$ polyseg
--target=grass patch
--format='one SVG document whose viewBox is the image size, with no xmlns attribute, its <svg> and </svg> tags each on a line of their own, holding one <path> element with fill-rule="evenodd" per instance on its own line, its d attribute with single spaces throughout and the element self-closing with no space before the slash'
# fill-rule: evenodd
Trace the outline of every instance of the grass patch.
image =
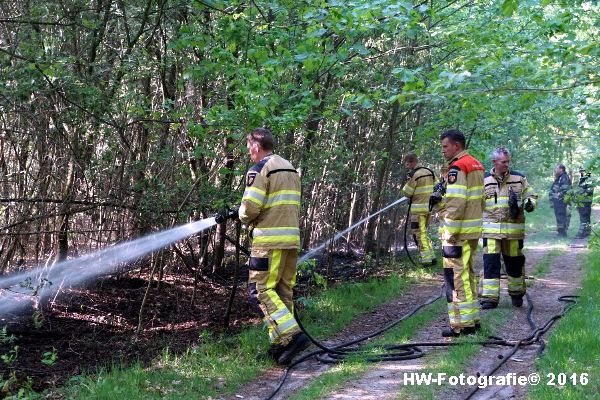
<svg viewBox="0 0 600 400">
<path fill-rule="evenodd" d="M 541 382 L 546 384 L 548 374 L 566 374 L 566 382 L 555 380 L 555 386 L 542 384 L 531 387 L 527 398 L 534 399 L 559 399 L 563 400 L 600 398 L 600 375 L 597 368 L 600 363 L 600 337 L 597 330 L 600 325 L 600 293 L 598 289 L 600 282 L 600 249 L 597 245 L 589 256 L 578 304 L 563 317 L 551 335 L 544 354 L 538 361 L 536 365 L 541 377 Z M 583 373 L 587 373 L 587 385 L 581 385 L 581 377 Z M 576 379 L 577 385 L 573 385 L 573 374 L 577 374 Z"/>
<path fill-rule="evenodd" d="M 345 383 L 354 379 L 365 373 L 368 367 L 365 363 L 355 360 L 348 360 L 345 362 L 337 365 L 316 378 L 310 385 L 304 388 L 300 392 L 288 397 L 288 399 L 299 400 L 310 400 L 322 398 L 332 391 L 332 390 L 341 386 Z"/>
<path fill-rule="evenodd" d="M 544 255 L 544 256 L 538 263 L 533 271 L 533 275 L 537 276 L 541 276 L 545 275 L 548 271 L 554 260 L 560 255 L 564 254 L 564 250 L 553 249 Z"/>
<path fill-rule="evenodd" d="M 265 368 L 265 364 L 257 362 L 250 358 L 256 347 L 255 343 L 260 342 L 265 333 L 260 329 L 254 326 L 243 333 L 229 338 L 213 338 L 209 332 L 201 333 L 201 344 L 189 349 L 184 355 L 175 355 L 166 350 L 152 367 L 146 368 L 139 363 L 129 366 L 114 366 L 95 375 L 73 377 L 64 390 L 66 399 L 113 399 L 117 398 L 138 399 L 167 399 L 198 398 L 199 393 L 203 396 L 213 396 L 222 392 L 234 391 L 240 381 L 249 381 Z"/>
<path fill-rule="evenodd" d="M 577 232 L 578 228 L 578 221 L 577 210 L 573 208 L 571 222 L 567 234 L 567 238 L 557 236 L 556 221 L 554 211 L 546 201 L 541 201 L 535 211 L 526 215 L 526 228 L 527 236 L 525 242 L 525 248 L 532 248 L 541 247 L 551 249 L 566 249 L 570 241 L 568 237 L 573 238 Z"/>
<path fill-rule="evenodd" d="M 266 351 L 268 344 L 266 332 L 263 327 L 252 326 L 235 335 L 215 337 L 207 332 L 201 334 L 199 344 L 191 348 L 185 354 L 175 355 L 167 351 L 148 368 L 138 364 L 123 366 L 116 365 L 97 374 L 76 376 L 61 390 L 60 397 L 72 399 L 104 399 L 125 398 L 129 400 L 142 399 L 171 399 L 216 397 L 233 394 L 243 384 L 252 380 L 273 364 L 265 361 L 255 361 L 256 354 Z M 432 272 L 424 269 L 412 269 L 401 276 L 395 275 L 385 279 L 374 279 L 367 282 L 340 285 L 318 295 L 303 300 L 304 310 L 301 314 L 302 321 L 309 332 L 317 337 L 325 337 L 337 332 L 358 316 L 401 294 L 411 283 L 426 278 L 433 278 Z"/>
<path fill-rule="evenodd" d="M 302 316 L 302 322 L 309 332 L 316 337 L 327 337 L 349 324 L 357 316 L 378 306 L 388 300 L 396 297 L 412 283 L 434 278 L 430 269 L 411 269 L 401 276 L 395 275 L 383 280 L 372 280 L 360 283 L 342 285 L 322 293 L 315 297 L 304 299 L 305 311 Z"/>
</svg>

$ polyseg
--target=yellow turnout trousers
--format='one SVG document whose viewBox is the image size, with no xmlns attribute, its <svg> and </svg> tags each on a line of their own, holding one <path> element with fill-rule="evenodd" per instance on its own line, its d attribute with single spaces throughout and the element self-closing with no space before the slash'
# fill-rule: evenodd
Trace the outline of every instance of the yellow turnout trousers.
<svg viewBox="0 0 600 400">
<path fill-rule="evenodd" d="M 523 246 L 523 240 L 517 239 L 503 239 L 483 238 L 483 250 L 484 272 L 481 295 L 482 300 L 490 301 L 497 304 L 499 300 L 500 283 L 501 255 L 504 260 L 508 281 L 508 291 L 509 295 L 519 297 L 524 295 L 526 291 L 524 276 L 525 257 L 522 252 Z"/>
<path fill-rule="evenodd" d="M 471 240 L 463 240 L 453 243 L 442 241 L 442 249 L 445 281 L 449 320 L 451 328 L 458 331 L 466 327 L 472 327 L 480 322 L 479 311 L 479 304 L 477 300 L 477 279 L 474 272 L 474 258 L 478 243 L 477 239 Z"/>
<path fill-rule="evenodd" d="M 421 264 L 430 264 L 433 260 L 434 254 L 431 241 L 427 231 L 428 225 L 429 227 L 430 214 L 414 214 L 410 213 L 410 223 L 411 233 L 415 242 L 419 250 Z"/>
<path fill-rule="evenodd" d="M 262 317 L 268 329 L 270 343 L 284 346 L 288 344 L 294 334 L 301 331 L 293 315 L 293 288 L 295 284 L 296 276 L 297 249 L 281 249 L 279 250 L 252 250 L 250 259 L 248 292 L 252 303 Z"/>
</svg>

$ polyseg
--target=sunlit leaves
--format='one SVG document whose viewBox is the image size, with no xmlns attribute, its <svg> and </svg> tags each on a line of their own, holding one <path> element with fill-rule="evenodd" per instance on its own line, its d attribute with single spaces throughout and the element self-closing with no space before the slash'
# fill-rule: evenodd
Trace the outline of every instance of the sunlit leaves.
<svg viewBox="0 0 600 400">
<path fill-rule="evenodd" d="M 518 8 L 519 4 L 519 0 L 504 0 L 501 5 L 501 8 L 503 15 L 507 16 L 511 16 Z"/>
</svg>

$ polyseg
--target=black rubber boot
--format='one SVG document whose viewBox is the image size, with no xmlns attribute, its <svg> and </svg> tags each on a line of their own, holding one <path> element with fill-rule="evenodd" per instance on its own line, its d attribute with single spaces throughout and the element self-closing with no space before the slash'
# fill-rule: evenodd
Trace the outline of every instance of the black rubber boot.
<svg viewBox="0 0 600 400">
<path fill-rule="evenodd" d="M 587 238 L 588 237 L 591 235 L 591 228 L 586 228 L 583 233 L 583 238 Z"/>
<path fill-rule="evenodd" d="M 283 351 L 276 362 L 281 365 L 289 365 L 294 357 L 299 353 L 308 347 L 311 343 L 309 338 L 302 331 L 293 336 L 292 340 L 290 341 L 288 345 L 284 347 Z"/>
<path fill-rule="evenodd" d="M 444 328 L 441 333 L 442 337 L 456 337 L 460 336 L 460 331 L 458 332 L 455 331 L 451 328 Z"/>
<path fill-rule="evenodd" d="M 277 362 L 280 356 L 281 356 L 285 349 L 285 347 L 277 344 L 278 345 L 270 345 L 266 352 L 265 353 L 261 353 L 256 356 L 256 360 L 258 361 L 262 361 L 271 360 Z"/>
<path fill-rule="evenodd" d="M 483 300 L 479 303 L 481 304 L 481 309 L 490 309 L 497 308 L 498 304 L 499 303 L 489 300 Z"/>
<path fill-rule="evenodd" d="M 474 334 L 478 331 L 479 331 L 481 327 L 479 323 L 472 327 L 466 327 L 462 329 L 458 332 L 451 328 L 447 328 L 443 330 L 442 331 L 442 336 L 445 337 L 458 337 L 461 335 L 469 335 Z"/>
<path fill-rule="evenodd" d="M 511 296 L 511 301 L 513 306 L 516 307 L 521 307 L 523 304 L 523 300 L 522 296 Z"/>
</svg>

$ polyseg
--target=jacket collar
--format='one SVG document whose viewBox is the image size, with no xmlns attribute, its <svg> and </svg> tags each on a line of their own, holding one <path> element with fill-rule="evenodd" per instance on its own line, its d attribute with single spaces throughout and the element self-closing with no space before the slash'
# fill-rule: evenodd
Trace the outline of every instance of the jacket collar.
<svg viewBox="0 0 600 400">
<path fill-rule="evenodd" d="M 509 168 L 506 173 L 502 177 L 496 173 L 495 168 L 496 167 L 492 167 L 490 170 L 490 174 L 500 183 L 503 183 L 507 181 L 509 176 L 511 175 L 511 172 Z"/>
<path fill-rule="evenodd" d="M 469 154 L 467 150 L 464 150 L 460 152 L 448 162 L 448 165 L 450 165 L 459 159 Z"/>
<path fill-rule="evenodd" d="M 261 162 L 267 160 L 273 156 L 275 154 L 271 153 L 267 155 L 258 162 Z"/>
</svg>

